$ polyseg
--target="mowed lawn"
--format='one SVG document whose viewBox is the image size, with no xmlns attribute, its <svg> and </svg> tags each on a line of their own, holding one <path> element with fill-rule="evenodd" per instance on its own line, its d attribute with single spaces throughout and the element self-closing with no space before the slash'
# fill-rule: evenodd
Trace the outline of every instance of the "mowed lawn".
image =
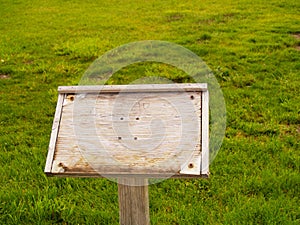
<svg viewBox="0 0 300 225">
<path fill-rule="evenodd" d="M 163 1 L 147 0 L 100 1 L 58 0 L 0 0 L 0 224 L 115 224 L 119 223 L 117 184 L 106 179 L 70 178 L 48 178 L 43 173 L 57 98 L 57 86 L 62 85 L 77 85 L 85 71 L 94 60 L 109 50 L 129 42 L 145 40 L 162 40 L 181 45 L 195 53 L 204 60 L 214 73 L 222 88 L 226 103 L 227 127 L 222 147 L 210 167 L 211 175 L 209 179 L 171 179 L 149 186 L 151 224 L 300 224 L 300 71 L 300 1 L 292 0 L 227 0 L 223 1 L 167 0 Z M 180 70 L 161 63 L 143 63 L 124 68 L 110 79 L 112 84 L 127 84 L 137 77 L 156 75 L 168 78 L 176 82 L 187 82 Z"/>
</svg>

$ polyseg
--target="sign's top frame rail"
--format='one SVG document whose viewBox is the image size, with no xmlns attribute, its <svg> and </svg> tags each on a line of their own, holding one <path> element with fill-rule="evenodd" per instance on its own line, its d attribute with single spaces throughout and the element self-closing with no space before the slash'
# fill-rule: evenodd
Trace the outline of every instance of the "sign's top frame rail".
<svg viewBox="0 0 300 225">
<path fill-rule="evenodd" d="M 127 85 L 94 85 L 72 86 L 59 86 L 58 88 L 58 92 L 62 94 L 65 93 L 109 93 L 130 92 L 169 92 L 176 91 L 176 92 L 180 91 L 191 92 L 200 91 L 202 92 L 207 91 L 207 84 L 205 83 L 187 83 L 177 84 L 173 83 L 175 84 L 149 84 Z"/>
</svg>

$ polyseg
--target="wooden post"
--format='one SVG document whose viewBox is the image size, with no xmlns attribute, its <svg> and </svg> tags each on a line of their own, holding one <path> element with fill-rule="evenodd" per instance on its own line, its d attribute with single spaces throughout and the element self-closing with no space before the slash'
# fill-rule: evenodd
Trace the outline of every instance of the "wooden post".
<svg viewBox="0 0 300 225">
<path fill-rule="evenodd" d="M 118 183 L 119 208 L 120 225 L 150 225 L 149 208 L 148 185 L 148 180 L 143 178 L 119 178 Z"/>
</svg>

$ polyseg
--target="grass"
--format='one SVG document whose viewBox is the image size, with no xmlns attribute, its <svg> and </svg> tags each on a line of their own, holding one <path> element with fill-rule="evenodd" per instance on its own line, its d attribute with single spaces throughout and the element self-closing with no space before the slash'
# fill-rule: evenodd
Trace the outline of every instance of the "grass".
<svg viewBox="0 0 300 225">
<path fill-rule="evenodd" d="M 56 88 L 60 85 L 76 85 L 87 68 L 96 58 L 112 48 L 134 41 L 145 40 L 163 40 L 179 44 L 198 54 L 212 69 L 222 88 L 226 102 L 227 112 L 227 124 L 226 135 L 220 151 L 211 166 L 211 177 L 206 180 L 169 180 L 150 186 L 150 211 L 152 224 L 300 224 L 299 194 L 300 190 L 300 103 L 300 60 L 299 45 L 300 21 L 298 1 L 261 0 L 215 1 L 181 1 L 177 0 L 157 1 L 71 1 L 54 0 L 10 1 L 0 0 L 0 190 L 0 224 L 118 224 L 117 184 L 104 179 L 47 178 L 43 172 L 57 96 Z M 132 80 L 132 74 L 150 75 L 159 74 L 177 82 L 185 82 L 182 72 L 163 64 L 145 63 L 127 67 L 119 71 L 110 82 L 124 84 Z"/>
</svg>

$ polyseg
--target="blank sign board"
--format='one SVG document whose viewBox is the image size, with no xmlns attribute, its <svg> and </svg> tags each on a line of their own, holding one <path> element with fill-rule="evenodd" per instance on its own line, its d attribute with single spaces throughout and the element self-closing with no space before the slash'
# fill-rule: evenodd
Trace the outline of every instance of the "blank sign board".
<svg viewBox="0 0 300 225">
<path fill-rule="evenodd" d="M 143 85 L 115 85 L 93 86 L 67 86 L 59 87 L 59 93 L 49 146 L 45 170 L 46 175 L 63 176 L 102 177 L 136 176 L 157 177 L 191 177 L 208 176 L 209 160 L 209 113 L 208 92 L 206 84 L 145 84 Z"/>
</svg>

